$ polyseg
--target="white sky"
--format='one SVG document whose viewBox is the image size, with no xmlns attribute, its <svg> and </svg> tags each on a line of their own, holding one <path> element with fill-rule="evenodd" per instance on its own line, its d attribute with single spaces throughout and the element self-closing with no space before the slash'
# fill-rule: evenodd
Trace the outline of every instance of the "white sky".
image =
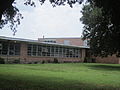
<svg viewBox="0 0 120 90">
<path fill-rule="evenodd" d="M 19 9 L 22 14 L 24 18 L 25 19 L 21 20 L 21 25 L 16 29 L 18 30 L 15 36 L 13 36 L 13 32 L 7 26 L 0 30 L 0 36 L 16 37 L 19 38 L 33 39 L 42 38 L 44 34 L 45 38 L 58 37 L 81 37 L 82 32 L 82 28 L 83 26 L 79 20 L 81 16 L 82 16 L 80 12 L 82 5 L 75 4 L 73 8 L 71 8 L 67 5 L 63 6 L 58 6 L 54 8 L 52 6 L 49 2 L 44 3 L 41 7 L 41 5 L 36 5 L 38 6 L 34 8 L 29 6 L 25 6 L 22 1 L 21 3 L 18 4 Z"/>
</svg>

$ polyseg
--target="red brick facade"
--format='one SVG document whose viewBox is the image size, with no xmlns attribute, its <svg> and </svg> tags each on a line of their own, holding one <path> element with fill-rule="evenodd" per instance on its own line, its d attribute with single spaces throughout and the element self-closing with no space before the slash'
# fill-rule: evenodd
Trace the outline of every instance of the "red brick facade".
<svg viewBox="0 0 120 90">
<path fill-rule="evenodd" d="M 80 38 L 38 38 L 38 40 L 39 42 L 44 41 L 48 41 L 52 40 L 57 42 L 55 43 L 64 44 L 65 44 L 65 41 L 69 41 L 69 45 L 83 46 L 84 46 L 84 41 Z"/>
<path fill-rule="evenodd" d="M 103 57 L 105 58 L 97 57 L 96 58 L 96 62 L 99 63 L 107 63 L 120 64 L 120 58 L 119 58 L 114 55 L 113 56 Z"/>
<path fill-rule="evenodd" d="M 47 56 L 32 56 L 28 55 L 28 45 L 29 43 L 38 44 L 42 44 L 40 43 L 41 41 L 40 37 L 37 42 L 36 40 L 35 42 L 33 41 L 27 40 L 29 41 L 25 40 L 15 40 L 17 39 L 13 40 L 14 39 L 10 40 L 7 40 L 10 38 L 6 39 L 5 37 L 5 39 L 0 39 L 1 42 L 1 40 L 3 41 L 5 40 L 7 43 L 7 41 L 14 42 L 14 43 L 19 42 L 20 44 L 20 55 L 15 55 L 17 56 L 11 55 L 0 55 L 0 57 L 6 58 L 5 59 L 5 61 L 8 62 L 12 62 L 14 60 L 20 60 L 20 63 L 33 63 L 35 62 L 42 63 L 43 61 L 47 63 L 48 62 L 53 62 L 55 58 L 56 59 L 60 62 L 84 62 L 84 58 L 85 60 L 87 53 L 86 55 L 86 50 L 90 49 L 89 48 L 81 47 L 79 46 L 84 46 L 84 40 L 83 42 L 81 38 L 49 38 L 44 40 L 55 40 L 57 44 L 51 44 L 54 46 L 61 46 L 58 44 L 62 44 L 63 47 L 67 47 L 78 48 L 80 49 L 80 55 L 81 53 L 80 57 L 56 57 L 52 56 L 54 57 L 50 56 L 51 57 Z M 120 58 L 119 58 L 114 55 L 112 56 L 111 56 L 104 58 L 99 57 L 95 57 L 95 61 L 98 63 L 109 63 L 120 64 Z M 70 43 L 66 42 L 71 45 L 64 45 L 65 40 L 68 41 L 70 41 L 68 42 Z M 47 43 L 42 43 L 43 46 L 48 44 L 50 43 L 45 44 Z"/>
<path fill-rule="evenodd" d="M 27 54 L 27 50 L 28 46 L 27 48 L 28 42 L 20 42 L 20 47 L 21 45 L 20 50 L 20 55 L 18 56 L 14 56 L 6 55 L 2 56 L 2 54 L 0 57 L 3 57 L 5 59 L 6 63 L 10 63 L 15 60 L 20 60 L 20 63 L 33 63 L 37 62 L 38 63 L 42 63 L 44 61 L 46 63 L 53 62 L 55 58 L 59 61 L 57 62 L 62 62 L 60 63 L 67 62 L 83 62 L 85 57 L 85 50 L 86 49 L 82 48 L 81 49 L 82 54 L 81 52 L 81 58 L 76 58 L 72 57 L 74 58 L 70 57 L 54 57 L 40 56 L 30 56 Z"/>
</svg>

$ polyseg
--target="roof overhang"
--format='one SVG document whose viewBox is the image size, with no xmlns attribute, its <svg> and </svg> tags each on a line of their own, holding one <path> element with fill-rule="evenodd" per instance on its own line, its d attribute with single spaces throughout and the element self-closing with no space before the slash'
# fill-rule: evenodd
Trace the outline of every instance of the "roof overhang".
<svg viewBox="0 0 120 90">
<path fill-rule="evenodd" d="M 38 42 L 38 40 L 25 39 L 19 38 L 14 38 L 10 37 L 0 36 L 0 39 L 4 40 L 17 41 L 21 42 L 34 43 L 38 44 L 51 45 L 60 46 L 69 47 L 80 48 L 89 49 L 90 47 L 83 46 L 69 45 L 62 44 L 56 43 L 52 43 L 48 42 L 50 43 L 46 42 Z"/>
</svg>

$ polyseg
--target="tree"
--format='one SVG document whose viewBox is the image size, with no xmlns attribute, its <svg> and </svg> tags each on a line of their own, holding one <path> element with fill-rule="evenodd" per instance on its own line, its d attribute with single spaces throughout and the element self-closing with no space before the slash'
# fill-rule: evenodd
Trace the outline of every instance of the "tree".
<svg viewBox="0 0 120 90">
<path fill-rule="evenodd" d="M 15 34 L 17 26 L 20 24 L 20 19 L 24 18 L 22 16 L 22 14 L 20 14 L 18 9 L 14 6 L 12 5 L 15 4 L 14 0 L 1 0 L 0 3 L 0 28 L 3 28 L 4 26 L 5 25 L 9 23 L 10 23 L 10 27 L 11 29 L 14 33 Z"/>
<path fill-rule="evenodd" d="M 89 41 L 90 47 L 92 48 L 90 48 L 93 55 L 98 56 L 102 56 L 104 57 L 110 55 L 117 54 L 115 55 L 120 56 L 120 50 L 119 45 L 120 47 L 120 41 L 119 43 L 120 39 L 120 31 L 119 29 L 115 29 L 114 25 L 111 20 L 111 15 L 107 15 L 106 13 L 106 16 L 103 12 L 103 8 L 99 8 L 95 6 L 92 4 L 88 4 L 83 7 L 82 12 L 83 15 L 80 20 L 83 22 L 84 26 L 83 37 L 84 39 L 88 39 Z"/>
<path fill-rule="evenodd" d="M 104 40 L 103 39 L 104 43 L 103 43 L 100 41 L 99 41 L 102 46 L 103 44 L 104 48 L 100 48 L 102 53 L 103 51 L 104 50 L 104 52 L 106 52 L 106 55 L 110 55 L 115 54 L 120 57 L 120 46 L 119 48 L 120 44 L 120 6 L 119 8 L 120 4 L 120 0 L 89 0 L 91 4 L 92 5 L 96 6 L 100 8 L 102 8 L 102 16 L 104 16 L 104 21 L 106 20 L 107 22 L 103 24 L 101 24 L 101 27 L 106 27 L 105 29 L 106 35 L 104 36 L 106 36 Z M 106 42 L 106 38 L 108 39 Z M 106 48 L 106 49 L 105 51 L 104 49 L 105 48 Z"/>
</svg>

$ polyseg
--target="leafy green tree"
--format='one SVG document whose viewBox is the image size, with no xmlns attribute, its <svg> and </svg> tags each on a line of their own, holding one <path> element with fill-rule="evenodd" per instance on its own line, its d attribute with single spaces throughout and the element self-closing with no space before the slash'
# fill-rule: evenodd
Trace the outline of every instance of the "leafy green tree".
<svg viewBox="0 0 120 90">
<path fill-rule="evenodd" d="M 82 12 L 83 15 L 80 20 L 81 20 L 84 25 L 83 37 L 84 39 L 88 39 L 89 41 L 90 46 L 92 54 L 94 54 L 96 56 L 102 56 L 104 57 L 110 55 L 117 54 L 115 55 L 120 56 L 120 47 L 119 49 L 120 43 L 120 34 L 117 33 L 120 32 L 119 29 L 117 30 L 114 29 L 111 19 L 110 15 L 104 15 L 103 10 L 102 12 L 103 8 L 99 8 L 95 6 L 92 4 L 88 4 L 83 7 Z"/>
<path fill-rule="evenodd" d="M 19 24 L 20 24 L 20 20 L 23 18 L 21 13 L 19 11 L 13 4 L 15 4 L 14 0 L 1 0 L 0 3 L 0 29 L 4 27 L 4 25 L 9 24 L 10 24 L 10 28 L 14 33 L 15 34 L 16 33 L 16 29 Z"/>
</svg>

